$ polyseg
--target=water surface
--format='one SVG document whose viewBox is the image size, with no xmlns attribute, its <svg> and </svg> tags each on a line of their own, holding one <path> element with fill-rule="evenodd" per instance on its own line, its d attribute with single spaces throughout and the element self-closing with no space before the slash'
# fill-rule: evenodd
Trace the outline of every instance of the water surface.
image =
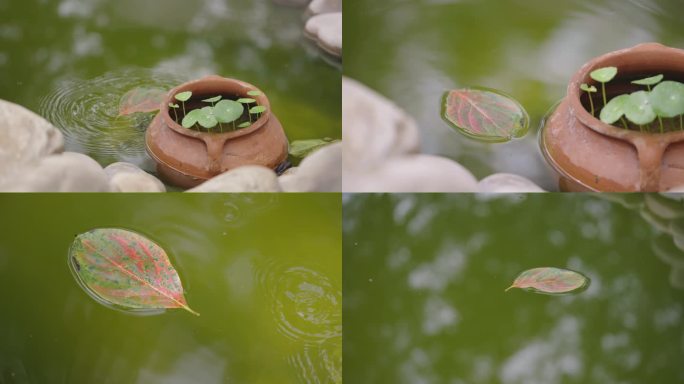
<svg viewBox="0 0 684 384">
<path fill-rule="evenodd" d="M 337 383 L 341 382 L 341 207 L 339 196 L 249 195 L 43 195 L 9 195 L 0 197 L 0 209 L 7 224 L 0 235 L 0 300 L 4 305 L 0 321 L 0 383 Z M 73 278 L 66 261 L 69 248 L 76 234 L 98 227 L 117 227 L 137 231 L 163 247 L 180 275 L 189 305 L 202 315 L 197 317 L 181 309 L 169 309 L 165 313 L 143 317 L 112 309 L 90 298 Z"/>
<path fill-rule="evenodd" d="M 343 217 L 344 289 L 344 374 L 346 382 L 365 384 L 384 382 L 403 384 L 454 383 L 552 384 L 569 383 L 676 383 L 684 381 L 684 252 L 682 246 L 684 204 L 636 195 L 610 197 L 621 203 L 590 195 L 514 195 L 499 199 L 473 195 L 425 195 L 346 195 Z M 521 271 L 537 267 L 558 267 L 580 271 L 592 280 L 587 290 L 574 295 L 552 296 L 516 290 L 504 291 Z"/>
</svg>

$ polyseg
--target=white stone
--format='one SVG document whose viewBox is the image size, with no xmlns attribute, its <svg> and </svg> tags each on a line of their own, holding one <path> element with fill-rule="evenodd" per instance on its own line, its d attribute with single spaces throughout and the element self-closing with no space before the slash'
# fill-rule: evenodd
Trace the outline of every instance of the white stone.
<svg viewBox="0 0 684 384">
<path fill-rule="evenodd" d="M 496 173 L 488 176 L 480 181 L 478 184 L 479 191 L 485 193 L 532 193 L 545 192 L 545 191 L 527 178 L 515 174 L 505 173 Z"/>
<path fill-rule="evenodd" d="M 306 12 L 307 16 L 312 16 L 327 13 L 342 12 L 342 0 L 312 0 L 307 8 Z"/>
<path fill-rule="evenodd" d="M 71 152 L 65 152 L 60 154 L 47 156 L 29 164 L 24 165 L 13 174 L 13 179 L 0 184 L 0 190 L 12 192 L 107 192 L 111 191 L 107 176 L 101 166 L 93 159 L 83 154 Z"/>
<path fill-rule="evenodd" d="M 113 190 L 119 192 L 165 192 L 166 188 L 162 182 L 151 174 L 149 174 L 133 164 L 124 162 L 118 162 L 108 165 L 104 170 L 108 177 Z"/>
<path fill-rule="evenodd" d="M 279 177 L 279 182 L 284 192 L 340 192 L 342 187 L 342 176 L 341 172 L 342 162 L 342 143 L 337 142 L 321 148 L 312 153 L 303 160 L 295 172 L 289 174 L 285 174 Z"/>
<path fill-rule="evenodd" d="M 469 171 L 459 164 L 447 158 L 437 156 L 417 154 L 394 158 L 386 162 L 380 167 L 371 172 L 365 173 L 351 173 L 343 172 L 343 192 L 350 192 L 476 192 L 478 188 L 477 181 Z"/>
<path fill-rule="evenodd" d="M 0 99 L 0 185 L 11 182 L 17 169 L 48 155 L 63 152 L 63 136 L 59 130 L 40 116 L 19 105 Z"/>
<path fill-rule="evenodd" d="M 343 78 L 342 84 L 343 102 L 343 142 L 344 150 L 343 167 L 345 173 L 358 173 L 367 172 L 393 157 L 417 152 L 420 146 L 418 129 L 414 120 L 392 102 L 369 88 L 353 79 Z"/>
<path fill-rule="evenodd" d="M 327 13 L 311 17 L 306 23 L 305 28 L 305 32 L 306 36 L 316 41 L 319 47 L 334 56 L 341 57 L 342 53 L 342 12 L 336 12 L 334 13 Z"/>
<path fill-rule="evenodd" d="M 251 165 L 237 168 L 224 173 L 213 178 L 185 192 L 280 192 L 281 190 L 277 176 L 274 171 L 262 166 Z"/>
</svg>

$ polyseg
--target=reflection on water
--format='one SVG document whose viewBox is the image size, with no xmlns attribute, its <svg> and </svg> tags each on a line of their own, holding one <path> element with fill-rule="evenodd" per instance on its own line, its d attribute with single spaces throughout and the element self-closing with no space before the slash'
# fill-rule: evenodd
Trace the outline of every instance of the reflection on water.
<svg viewBox="0 0 684 384">
<path fill-rule="evenodd" d="M 130 162 L 143 167 L 150 171 L 154 170 L 154 164 L 145 152 L 144 133 L 153 117 L 153 113 L 137 113 L 125 116 L 119 116 L 119 106 L 124 95 L 135 88 L 146 87 L 167 90 L 186 80 L 177 75 L 158 73 L 143 69 L 132 70 L 112 71 L 105 75 L 85 81 L 74 81 L 63 84 L 42 99 L 39 113 L 56 126 L 61 129 L 65 137 L 65 148 L 69 150 L 88 154 L 104 164 L 120 161 Z"/>
<path fill-rule="evenodd" d="M 21 195 L 0 197 L 0 212 L 14 224 L 0 235 L 0 299 L 7 310 L 0 317 L 0 383 L 75 383 L 79 382 L 146 383 L 339 383 L 341 379 L 341 305 L 340 197 L 328 196 L 208 195 L 167 194 L 162 196 L 128 195 L 85 195 Z M 202 315 L 198 317 L 172 310 L 158 316 L 132 316 L 104 307 L 87 296 L 71 275 L 63 261 L 76 234 L 95 227 L 124 227 L 140 232 L 164 248 L 182 279 L 186 298 Z M 240 212 L 233 221 L 225 221 L 227 205 Z M 268 281 L 258 279 L 266 272 Z M 265 271 L 263 266 L 275 266 Z"/>
<path fill-rule="evenodd" d="M 668 217 L 668 228 L 676 228 L 675 222 L 684 216 L 684 201 L 663 196 L 627 195 L 516 195 L 503 197 L 458 195 L 347 195 L 344 205 L 344 352 L 345 378 L 355 383 L 480 383 L 531 384 L 622 382 L 678 382 L 684 380 L 684 333 L 682 325 L 684 290 L 669 282 L 673 267 L 650 249 L 656 245 L 665 246 L 666 260 L 681 257 L 670 231 L 663 234 L 640 216 L 641 211 L 657 212 L 660 227 L 665 227 L 663 218 Z M 534 295 L 504 290 L 520 271 L 539 266 L 552 266 L 580 271 L 593 281 L 583 294 L 560 296 Z"/>
<path fill-rule="evenodd" d="M 422 133 L 423 148 L 425 152 L 449 156 L 464 164 L 480 178 L 494 172 L 510 172 L 526 176 L 546 189 L 557 189 L 556 184 L 538 149 L 535 132 L 531 132 L 523 139 L 503 144 L 486 144 L 471 140 L 454 131 L 440 119 L 440 98 L 444 91 L 466 87 L 481 86 L 501 90 L 511 95 L 528 110 L 533 128 L 537 127 L 544 113 L 565 94 L 568 80 L 588 59 L 610 51 L 629 47 L 642 42 L 655 41 L 684 49 L 684 38 L 680 18 L 684 11 L 684 3 L 678 0 L 572 0 L 551 3 L 545 0 L 481 0 L 477 1 L 395 0 L 378 1 L 358 0 L 345 6 L 345 42 L 348 52 L 354 53 L 345 59 L 344 74 L 359 80 L 393 100 L 417 120 Z"/>
</svg>

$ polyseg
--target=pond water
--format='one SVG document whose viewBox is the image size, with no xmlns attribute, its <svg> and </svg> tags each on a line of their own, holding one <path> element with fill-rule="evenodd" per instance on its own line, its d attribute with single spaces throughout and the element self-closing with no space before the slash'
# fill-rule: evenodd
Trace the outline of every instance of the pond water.
<svg viewBox="0 0 684 384">
<path fill-rule="evenodd" d="M 598 383 L 676 383 L 684 381 L 684 227 L 684 204 L 661 196 L 623 195 L 553 195 L 514 195 L 502 198 L 468 195 L 347 195 L 343 206 L 344 302 L 344 380 L 353 383 L 492 383 L 515 384 Z M 557 267 L 580 271 L 592 280 L 587 290 L 573 295 L 549 296 L 516 289 L 503 292 L 521 271 L 537 267 Z"/>
<path fill-rule="evenodd" d="M 168 195 L 161 196 L 127 195 L 17 195 L 0 198 L 0 209 L 7 224 L 0 235 L 0 300 L 4 305 L 0 321 L 0 383 L 341 383 L 342 355 L 341 324 L 341 204 L 339 196 L 316 195 L 302 196 L 258 195 Z M 119 227 L 141 233 L 163 247 L 180 275 L 189 305 L 202 315 L 197 317 L 179 308 L 161 314 L 143 317 L 108 308 L 89 297 L 75 281 L 67 264 L 67 254 L 75 235 L 97 227 Z"/>
<path fill-rule="evenodd" d="M 422 131 L 423 152 L 447 156 L 461 162 L 479 178 L 495 172 L 510 172 L 528 177 L 544 188 L 551 190 L 557 189 L 556 179 L 538 149 L 537 132 L 543 116 L 565 95 L 567 84 L 573 74 L 589 59 L 607 52 L 653 41 L 684 49 L 684 31 L 681 27 L 681 16 L 684 12 L 684 3 L 679 0 L 572 0 L 552 3 L 544 0 L 356 0 L 345 4 L 344 35 L 347 55 L 344 65 L 344 75 L 359 80 L 394 101 L 416 119 Z M 514 97 L 527 109 L 531 118 L 531 129 L 526 137 L 504 144 L 487 144 L 466 138 L 444 122 L 440 116 L 440 101 L 445 90 L 479 85 L 500 90 Z"/>
<path fill-rule="evenodd" d="M 117 161 L 131 162 L 149 171 L 154 171 L 154 163 L 144 151 L 144 132 L 152 116 L 142 114 L 126 117 L 117 116 L 121 96 L 134 87 L 157 87 L 168 89 L 184 81 L 212 74 L 241 79 L 257 86 L 266 93 L 290 140 L 341 137 L 340 65 L 321 55 L 303 35 L 303 9 L 280 6 L 269 0 L 36 0 L 19 1 L 0 0 L 0 98 L 20 104 L 44 116 L 65 133 L 67 150 L 86 153 L 104 165 Z"/>
</svg>

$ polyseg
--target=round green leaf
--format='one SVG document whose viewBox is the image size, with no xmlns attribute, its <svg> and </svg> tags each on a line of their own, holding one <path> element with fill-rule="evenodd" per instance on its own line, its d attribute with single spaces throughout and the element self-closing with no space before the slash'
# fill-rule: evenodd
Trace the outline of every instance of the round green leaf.
<svg viewBox="0 0 684 384">
<path fill-rule="evenodd" d="M 645 91 L 638 91 L 629 95 L 628 99 L 624 106 L 624 113 L 628 120 L 635 124 L 640 125 L 648 124 L 654 121 L 656 117 L 655 113 L 650 102 L 649 93 Z"/>
<path fill-rule="evenodd" d="M 213 103 L 217 102 L 222 99 L 222 96 L 220 95 L 214 97 L 202 100 L 204 102 Z"/>
<path fill-rule="evenodd" d="M 603 67 L 605 68 L 600 68 L 591 72 L 590 75 L 591 78 L 601 83 L 605 83 L 611 81 L 616 75 L 618 71 L 616 67 Z"/>
<path fill-rule="evenodd" d="M 243 104 L 247 104 L 256 102 L 256 100 L 252 98 L 241 98 L 236 101 Z"/>
<path fill-rule="evenodd" d="M 608 124 L 612 124 L 620 119 L 625 113 L 625 106 L 629 101 L 630 95 L 620 95 L 610 100 L 606 106 L 601 110 L 600 115 L 600 120 Z"/>
<path fill-rule="evenodd" d="M 195 125 L 198 121 L 198 119 L 200 112 L 199 110 L 193 110 L 186 114 L 182 121 L 182 126 L 186 128 L 190 128 Z"/>
<path fill-rule="evenodd" d="M 516 137 L 522 137 L 527 133 L 529 126 L 529 116 L 523 107 L 515 100 L 508 96 L 493 90 L 483 89 L 459 89 L 450 91 L 444 96 L 442 113 L 445 120 L 466 136 L 485 141 L 498 142 L 508 141 Z"/>
<path fill-rule="evenodd" d="M 664 81 L 653 88 L 653 89 L 650 95 L 650 101 L 655 112 L 659 116 L 669 118 L 684 114 L 684 84 L 673 81 Z"/>
<path fill-rule="evenodd" d="M 175 108 L 173 109 L 179 108 L 179 105 L 178 104 L 170 103 L 167 105 L 171 108 Z"/>
<path fill-rule="evenodd" d="M 263 93 L 257 90 L 252 90 L 247 92 L 247 94 L 250 96 L 259 96 L 263 94 Z"/>
<path fill-rule="evenodd" d="M 251 122 L 247 121 L 245 122 L 244 122 L 238 125 L 239 128 L 245 128 L 250 126 L 251 124 Z"/>
<path fill-rule="evenodd" d="M 185 91 L 187 92 L 182 92 L 175 95 L 174 98 L 179 101 L 183 102 L 189 100 L 192 95 L 192 92 L 190 91 Z"/>
<path fill-rule="evenodd" d="M 262 113 L 267 110 L 265 106 L 256 106 L 252 108 L 248 111 L 252 114 L 255 114 Z"/>
<path fill-rule="evenodd" d="M 199 110 L 200 111 L 197 118 L 197 122 L 204 128 L 212 128 L 214 127 L 219 123 L 214 115 L 214 112 L 212 107 L 207 106 Z"/>
<path fill-rule="evenodd" d="M 587 92 L 597 92 L 597 88 L 594 86 L 589 86 L 588 84 L 584 83 L 580 85 L 580 89 Z"/>
<path fill-rule="evenodd" d="M 214 114 L 217 120 L 222 123 L 230 123 L 238 119 L 242 114 L 244 110 L 243 105 L 235 101 L 231 100 L 222 100 L 216 104 L 214 108 Z"/>
<path fill-rule="evenodd" d="M 659 73 L 659 75 L 654 76 L 638 80 L 635 80 L 631 82 L 632 84 L 643 85 L 654 85 L 659 83 L 663 79 L 663 75 Z"/>
</svg>

